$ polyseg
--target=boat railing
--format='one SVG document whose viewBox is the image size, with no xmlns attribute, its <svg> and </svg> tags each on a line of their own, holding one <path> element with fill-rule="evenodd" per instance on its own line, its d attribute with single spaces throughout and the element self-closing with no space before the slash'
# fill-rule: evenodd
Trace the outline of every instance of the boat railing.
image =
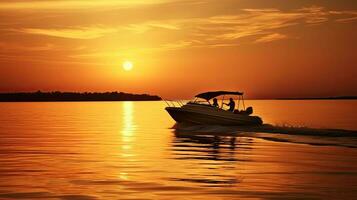
<svg viewBox="0 0 357 200">
<path fill-rule="evenodd" d="M 163 100 L 166 104 L 168 107 L 180 107 L 184 105 L 185 103 L 184 101 L 180 100 L 173 100 L 163 99 Z"/>
</svg>

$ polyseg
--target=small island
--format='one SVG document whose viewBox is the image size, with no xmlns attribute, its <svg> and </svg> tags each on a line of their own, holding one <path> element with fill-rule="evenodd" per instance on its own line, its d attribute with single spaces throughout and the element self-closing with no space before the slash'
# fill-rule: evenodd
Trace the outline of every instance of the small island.
<svg viewBox="0 0 357 200">
<path fill-rule="evenodd" d="M 84 101 L 158 101 L 162 99 L 158 96 L 154 95 L 142 94 L 135 94 L 120 92 L 106 92 L 102 93 L 94 92 L 85 92 L 81 93 L 77 92 L 61 92 L 57 91 L 51 92 L 44 92 L 39 91 L 35 92 L 28 92 L 6 93 L 0 93 L 0 102 L 49 102 Z"/>
</svg>

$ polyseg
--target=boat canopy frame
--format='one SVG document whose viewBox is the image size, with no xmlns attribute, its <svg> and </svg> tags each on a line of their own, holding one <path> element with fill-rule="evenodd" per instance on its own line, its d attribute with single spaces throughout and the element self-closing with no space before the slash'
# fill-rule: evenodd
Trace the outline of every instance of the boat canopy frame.
<svg viewBox="0 0 357 200">
<path fill-rule="evenodd" d="M 209 92 L 201 93 L 195 96 L 196 97 L 204 99 L 208 101 L 218 96 L 225 95 L 234 95 L 243 96 L 243 92 L 224 91 L 211 91 Z"/>
<path fill-rule="evenodd" d="M 243 92 L 225 91 L 211 91 L 209 92 L 201 93 L 195 96 L 196 98 L 194 101 L 195 102 L 197 102 L 197 98 L 199 98 L 206 100 L 209 104 L 210 106 L 211 104 L 209 101 L 214 98 L 219 96 L 223 96 L 222 100 L 221 109 L 223 108 L 223 103 L 225 99 L 225 95 L 234 95 L 238 96 L 237 103 L 237 108 L 239 111 L 240 103 L 241 102 L 242 102 L 243 110 L 247 109 L 245 107 L 245 106 L 243 94 L 244 94 Z"/>
</svg>

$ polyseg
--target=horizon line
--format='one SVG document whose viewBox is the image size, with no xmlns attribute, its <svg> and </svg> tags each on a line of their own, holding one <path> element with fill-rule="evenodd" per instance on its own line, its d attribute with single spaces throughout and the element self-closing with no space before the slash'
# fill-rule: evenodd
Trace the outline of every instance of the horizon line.
<svg viewBox="0 0 357 200">
<path fill-rule="evenodd" d="M 91 94 L 98 93 L 96 94 L 115 93 L 120 93 L 138 95 L 151 95 L 161 97 L 163 101 L 165 99 L 160 96 L 161 95 L 146 93 L 136 93 L 120 91 L 100 91 L 102 92 L 96 91 L 58 91 L 60 90 L 44 91 L 39 90 L 35 91 L 22 91 L 4 92 L 0 91 L 0 94 L 22 94 L 26 93 L 26 94 L 47 93 L 66 93 Z M 357 95 L 338 95 L 334 96 L 325 96 L 305 97 L 277 97 L 259 98 L 261 97 L 246 98 L 246 100 L 340 100 L 338 99 L 345 100 L 352 100 L 357 99 Z M 185 98 L 175 98 L 173 99 L 169 99 L 172 100 L 189 100 Z"/>
</svg>

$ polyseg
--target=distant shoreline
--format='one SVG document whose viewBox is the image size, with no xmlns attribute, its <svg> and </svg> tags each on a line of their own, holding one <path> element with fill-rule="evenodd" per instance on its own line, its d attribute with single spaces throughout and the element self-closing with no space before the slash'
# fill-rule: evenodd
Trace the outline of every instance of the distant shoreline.
<svg viewBox="0 0 357 200">
<path fill-rule="evenodd" d="M 357 100 L 357 96 L 339 96 L 335 97 L 320 97 L 304 98 L 275 98 L 271 100 Z"/>
<path fill-rule="evenodd" d="M 62 92 L 57 91 L 51 92 L 44 92 L 39 91 L 35 92 L 24 92 L 4 93 L 0 93 L 0 102 L 81 102 L 108 101 L 106 102 L 115 101 L 160 101 L 163 99 L 157 95 L 141 94 L 136 94 L 114 91 L 116 92 Z M 337 96 L 335 97 L 322 97 L 300 98 L 248 98 L 245 100 L 357 100 L 357 96 Z"/>
<path fill-rule="evenodd" d="M 85 92 L 81 93 L 73 92 L 57 92 L 59 91 L 51 92 L 44 92 L 39 91 L 35 92 L 29 92 L 7 93 L 0 93 L 0 102 L 82 102 L 105 101 L 158 101 L 163 100 L 159 96 L 155 95 L 143 94 L 135 94 L 120 92 L 106 92 L 102 93 L 94 92 Z"/>
</svg>

